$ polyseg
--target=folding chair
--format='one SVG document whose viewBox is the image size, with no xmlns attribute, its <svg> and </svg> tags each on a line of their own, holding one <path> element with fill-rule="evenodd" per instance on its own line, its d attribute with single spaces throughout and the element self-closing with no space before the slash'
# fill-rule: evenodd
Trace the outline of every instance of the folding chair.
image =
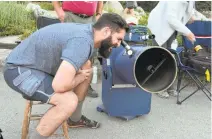
<svg viewBox="0 0 212 139">
<path fill-rule="evenodd" d="M 201 90 L 208 98 L 210 101 L 211 99 L 211 92 L 206 88 L 207 82 L 199 80 L 201 76 L 205 76 L 205 73 L 202 73 L 200 72 L 188 65 L 187 60 L 188 62 L 188 58 L 185 55 L 196 45 L 193 45 L 186 37 L 182 36 L 183 43 L 183 47 L 178 47 L 176 51 L 170 49 L 170 51 L 176 55 L 176 57 L 178 65 L 178 74 L 177 93 L 178 91 L 177 98 L 177 104 L 180 104 L 189 98 L 196 93 L 196 92 Z M 196 44 L 198 44 L 205 47 L 208 47 L 209 50 L 211 50 L 211 21 L 195 21 L 194 23 L 185 25 L 194 33 L 194 34 L 196 38 Z M 184 99 L 180 100 L 180 92 L 190 84 L 192 82 L 189 82 L 185 85 L 182 88 L 181 85 L 182 77 L 187 76 L 192 80 L 189 80 L 194 82 L 192 83 L 195 83 L 197 87 L 198 88 L 186 97 Z"/>
<path fill-rule="evenodd" d="M 177 90 L 177 104 L 182 104 L 182 102 L 183 102 L 189 98 L 193 95 L 200 90 L 205 94 L 210 101 L 211 101 L 211 92 L 206 88 L 207 82 L 202 82 L 199 77 L 205 74 L 203 73 L 201 73 L 196 70 L 193 68 L 185 64 L 186 58 L 185 59 L 184 54 L 185 50 L 184 47 L 178 47 L 177 50 L 170 49 L 168 50 L 174 54 L 175 54 L 178 66 L 178 73 Z M 194 81 L 192 82 L 195 83 L 197 87 L 197 89 L 191 93 L 186 97 L 184 99 L 180 100 L 180 95 L 182 90 L 187 87 L 187 86 L 192 83 L 190 81 Z M 184 76 L 185 75 L 187 75 L 191 79 L 187 84 L 182 87 L 181 88 L 181 83 Z"/>
</svg>

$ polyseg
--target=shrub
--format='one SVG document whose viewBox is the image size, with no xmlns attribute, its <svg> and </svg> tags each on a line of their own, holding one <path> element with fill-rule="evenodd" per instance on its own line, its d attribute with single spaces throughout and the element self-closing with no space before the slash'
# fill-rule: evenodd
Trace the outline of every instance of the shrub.
<svg viewBox="0 0 212 139">
<path fill-rule="evenodd" d="M 146 12 L 150 12 L 158 3 L 158 1 L 137 1 L 138 5 L 139 6 L 143 8 Z M 211 11 L 211 1 L 196 1 L 195 5 L 197 10 L 201 12 L 204 11 Z"/>
<path fill-rule="evenodd" d="M 179 45 L 182 45 L 183 44 L 182 39 L 182 35 L 177 35 L 177 38 L 176 38 L 178 42 Z"/>
<path fill-rule="evenodd" d="M 52 2 L 34 2 L 34 3 L 39 5 L 42 9 L 47 10 L 54 10 L 54 8 Z"/>
<path fill-rule="evenodd" d="M 147 26 L 148 22 L 148 19 L 149 13 L 146 13 L 144 16 L 140 17 L 139 22 L 138 21 L 139 25 L 142 25 Z"/>
<path fill-rule="evenodd" d="M 26 5 L 20 3 L 19 5 L 17 2 L 0 2 L 0 36 L 17 35 L 27 34 L 36 30 L 36 24 L 34 19 L 33 18 L 32 12 L 29 12 L 25 10 Z"/>
</svg>

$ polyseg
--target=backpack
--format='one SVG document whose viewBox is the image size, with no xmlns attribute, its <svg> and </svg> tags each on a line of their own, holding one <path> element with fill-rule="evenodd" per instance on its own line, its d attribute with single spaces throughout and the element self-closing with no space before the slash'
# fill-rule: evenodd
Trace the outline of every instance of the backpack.
<svg viewBox="0 0 212 139">
<path fill-rule="evenodd" d="M 197 72 L 204 74 L 206 74 L 204 73 L 208 70 L 210 74 L 211 72 L 211 51 L 209 50 L 212 50 L 205 47 L 201 47 L 204 48 L 198 51 L 199 52 L 191 51 L 190 52 L 189 56 L 188 54 L 188 59 L 187 63 L 190 67 L 194 68 Z"/>
</svg>

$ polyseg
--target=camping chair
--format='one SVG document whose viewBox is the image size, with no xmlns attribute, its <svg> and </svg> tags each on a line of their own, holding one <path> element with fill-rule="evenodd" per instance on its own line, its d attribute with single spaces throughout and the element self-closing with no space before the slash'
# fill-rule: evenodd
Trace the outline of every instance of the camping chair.
<svg viewBox="0 0 212 139">
<path fill-rule="evenodd" d="M 177 92 L 177 104 L 180 104 L 195 94 L 196 92 L 201 91 L 205 94 L 207 98 L 211 101 L 211 92 L 206 88 L 206 84 L 210 83 L 205 80 L 200 80 L 202 79 L 200 78 L 205 76 L 205 73 L 201 72 L 193 67 L 192 68 L 189 64 L 189 59 L 187 54 L 193 50 L 193 47 L 197 45 L 197 44 L 202 46 L 207 47 L 207 49 L 211 50 L 211 21 L 196 21 L 192 24 L 186 25 L 194 34 L 196 38 L 196 43 L 194 44 L 190 44 L 192 43 L 185 38 L 187 37 L 182 36 L 183 43 L 183 47 L 178 47 L 177 50 L 169 49 L 173 54 L 175 54 L 178 66 L 178 73 Z M 184 99 L 180 100 L 180 95 L 182 90 L 186 88 L 188 85 L 192 83 L 193 81 L 197 87 L 197 89 L 195 90 L 186 97 Z M 183 86 L 180 85 L 182 85 L 181 82 L 184 77 L 186 77 L 186 76 L 190 78 L 189 82 Z"/>
<path fill-rule="evenodd" d="M 195 69 L 189 66 L 185 65 L 187 59 L 183 55 L 185 51 L 184 47 L 178 47 L 177 50 L 170 49 L 168 50 L 174 54 L 175 54 L 178 66 L 178 73 L 177 90 L 177 104 L 180 104 L 189 98 L 193 95 L 200 90 L 205 94 L 210 101 L 211 101 L 211 92 L 206 88 L 207 82 L 202 82 L 200 79 L 201 76 L 204 76 L 204 73 L 200 73 Z M 186 97 L 184 99 L 180 100 L 180 95 L 182 90 L 188 86 L 188 85 L 192 83 L 192 82 L 196 84 L 197 88 L 196 90 L 191 93 Z M 187 74 L 187 77 L 190 77 L 190 79 L 187 84 L 182 87 L 182 86 L 181 82 L 184 76 L 185 78 Z"/>
<path fill-rule="evenodd" d="M 170 49 L 171 52 L 176 55 L 176 57 L 178 65 L 178 74 L 177 93 L 178 91 L 177 98 L 177 104 L 180 104 L 195 94 L 196 92 L 201 91 L 205 94 L 210 101 L 211 101 L 211 94 L 210 90 L 206 88 L 206 84 L 210 83 L 205 80 L 201 80 L 201 78 L 205 76 L 205 73 L 201 72 L 195 68 L 190 66 L 189 63 L 189 59 L 187 54 L 192 51 L 193 51 L 194 46 L 199 45 L 208 49 L 208 51 L 211 51 L 211 21 L 195 21 L 194 23 L 186 25 L 194 34 L 196 38 L 196 40 L 195 44 L 193 44 L 189 41 L 188 41 L 186 37 L 182 36 L 183 46 L 184 47 L 178 47 L 177 50 L 174 50 Z M 186 97 L 184 99 L 180 100 L 180 95 L 182 90 L 188 86 L 188 85 L 193 82 L 197 87 L 197 89 L 192 92 Z M 188 76 L 191 80 L 188 80 L 191 82 L 189 82 L 183 86 L 181 86 L 181 82 L 184 77 Z M 209 77 L 210 79 L 212 78 L 210 77 Z"/>
</svg>

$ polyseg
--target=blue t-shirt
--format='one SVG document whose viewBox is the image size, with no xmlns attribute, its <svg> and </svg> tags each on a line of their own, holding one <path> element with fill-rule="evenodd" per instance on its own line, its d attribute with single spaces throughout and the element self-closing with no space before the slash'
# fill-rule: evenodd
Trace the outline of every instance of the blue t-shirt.
<svg viewBox="0 0 212 139">
<path fill-rule="evenodd" d="M 6 62 L 15 65 L 23 66 L 40 70 L 50 74 L 55 75 L 62 61 L 65 60 L 72 64 L 75 67 L 76 71 L 89 59 L 93 52 L 94 45 L 93 36 L 93 29 L 91 24 L 67 23 L 59 23 L 57 24 L 50 25 L 39 30 L 34 33 L 22 42 L 11 52 L 7 58 Z"/>
</svg>

